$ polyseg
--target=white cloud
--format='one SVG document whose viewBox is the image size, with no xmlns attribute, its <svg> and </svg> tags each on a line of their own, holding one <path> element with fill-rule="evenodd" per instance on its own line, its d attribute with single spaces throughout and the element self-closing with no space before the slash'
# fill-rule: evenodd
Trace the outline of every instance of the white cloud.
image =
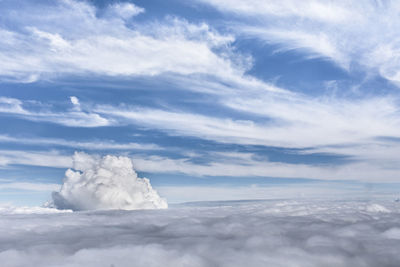
<svg viewBox="0 0 400 267">
<path fill-rule="evenodd" d="M 256 185 L 241 186 L 221 185 L 214 185 L 198 186 L 194 185 L 184 186 L 160 186 L 157 188 L 158 192 L 167 198 L 172 207 L 174 203 L 206 201 L 253 200 L 264 200 L 268 199 L 272 200 L 283 199 L 301 199 L 305 200 L 316 199 L 339 199 L 337 198 L 345 199 L 352 198 L 354 199 L 370 197 L 371 192 L 366 192 L 362 186 L 356 187 L 355 185 L 346 187 L 345 185 L 326 182 L 324 183 L 313 183 L 309 182 L 300 187 L 298 184 L 285 183 L 281 184 L 269 184 L 264 186 Z M 396 198 L 395 194 L 391 193 L 385 192 L 387 198 Z M 373 192 L 374 196 L 383 197 L 377 192 Z"/>
<path fill-rule="evenodd" d="M 400 82 L 400 70 L 399 66 L 400 54 L 400 41 L 396 30 L 400 25 L 398 14 L 400 7 L 398 1 L 380 1 L 368 0 L 361 3 L 347 0 L 324 1 L 308 0 L 304 1 L 284 0 L 265 1 L 253 0 L 244 2 L 239 0 L 198 0 L 212 5 L 224 12 L 234 13 L 240 16 L 248 18 L 244 24 L 234 25 L 233 30 L 244 35 L 251 35 L 271 43 L 281 44 L 283 49 L 304 49 L 320 56 L 329 58 L 343 68 L 349 69 L 353 63 L 361 65 L 369 71 L 377 71 L 384 77 L 395 82 Z"/>
<path fill-rule="evenodd" d="M 53 191 L 59 188 L 58 184 L 43 183 L 37 182 L 10 182 L 2 183 L 0 180 L 0 190 L 8 189 L 12 189 L 32 191 Z"/>
<path fill-rule="evenodd" d="M 263 117 L 267 121 L 237 120 L 190 113 L 152 109 L 142 109 L 131 107 L 98 106 L 86 112 L 89 114 L 97 114 L 108 121 L 113 121 L 116 125 L 130 123 L 149 128 L 163 130 L 171 135 L 192 136 L 224 143 L 276 146 L 295 148 L 308 148 L 300 153 L 324 153 L 348 156 L 353 161 L 343 165 L 316 166 L 308 164 L 291 164 L 249 160 L 245 158 L 230 158 L 222 162 L 217 161 L 207 166 L 189 163 L 188 159 L 176 160 L 155 156 L 134 159 L 140 171 L 180 173 L 203 176 L 207 175 L 291 177 L 346 180 L 353 179 L 364 181 L 396 181 L 399 163 L 396 150 L 397 144 L 386 140 L 377 142 L 375 137 L 384 136 L 399 137 L 400 122 L 397 116 L 398 108 L 394 99 L 388 97 L 356 100 L 352 102 L 326 98 L 314 99 L 293 93 L 267 92 L 254 89 L 250 92 L 236 92 L 231 96 L 224 94 L 224 105 L 251 114 Z M 8 136 L 0 136 L 0 141 L 17 142 L 40 145 L 57 145 L 88 149 L 116 149 L 120 150 L 133 149 L 157 149 L 157 146 L 136 143 L 120 144 L 109 142 L 79 142 L 54 139 L 40 139 L 12 138 Z M 19 152 L 3 151 L 0 155 L 0 163 L 4 166 L 12 164 L 23 164 L 45 166 L 42 160 L 24 160 L 29 153 L 21 158 L 15 158 Z M 22 107 L 22 102 L 16 99 L 5 99 L 6 107 L 12 112 L 18 112 L 26 116 L 31 113 Z M 66 118 L 76 111 L 72 111 L 60 114 Z M 64 162 L 57 166 L 65 166 Z"/>
<path fill-rule="evenodd" d="M 36 121 L 49 122 L 63 125 L 71 127 L 94 127 L 107 126 L 112 124 L 112 122 L 106 119 L 95 113 L 82 111 L 79 102 L 78 98 L 71 98 L 71 102 L 74 107 L 66 112 L 53 112 L 45 109 L 40 111 L 34 110 L 30 110 L 23 107 L 24 102 L 18 99 L 12 98 L 2 97 L 0 100 L 0 113 L 6 113 L 29 120 Z M 36 103 L 36 108 L 42 108 L 40 103 Z M 77 103 L 78 104 L 74 104 L 73 101 Z"/>
<path fill-rule="evenodd" d="M 137 108 L 133 106 L 106 106 L 88 107 L 75 96 L 70 98 L 73 107 L 65 112 L 40 111 L 28 109 L 20 99 L 0 98 L 0 112 L 36 121 L 43 121 L 78 127 L 110 126 L 131 123 L 142 127 L 162 130 L 171 135 L 190 136 L 226 143 L 261 145 L 297 148 L 312 148 L 303 153 L 311 153 L 318 151 L 348 155 L 360 162 L 334 168 L 302 165 L 268 164 L 269 169 L 259 167 L 257 162 L 253 172 L 241 166 L 231 172 L 243 175 L 272 175 L 280 177 L 290 177 L 294 174 L 304 176 L 347 179 L 352 176 L 362 180 L 379 179 L 379 171 L 388 180 L 395 179 L 397 156 L 393 149 L 386 155 L 382 148 L 389 143 L 382 142 L 377 147 L 373 141 L 378 136 L 400 137 L 400 127 L 398 101 L 396 97 L 379 97 L 350 100 L 311 97 L 289 92 L 243 74 L 251 65 L 251 58 L 234 53 L 229 47 L 235 39 L 230 35 L 219 34 L 204 23 L 192 24 L 187 21 L 171 18 L 156 22 L 126 25 L 126 19 L 139 13 L 141 8 L 125 3 L 108 7 L 109 13 L 103 17 L 96 14 L 96 8 L 86 2 L 58 1 L 53 5 L 47 6 L 46 15 L 38 7 L 25 3 L 19 12 L 28 16 L 13 17 L 12 12 L 3 15 L 15 23 L 15 29 L 0 30 L 0 60 L 5 63 L 0 66 L 0 73 L 8 77 L 30 80 L 41 75 L 96 73 L 104 75 L 159 75 L 182 88 L 215 95 L 217 104 L 242 113 L 248 119 L 237 119 L 233 117 L 217 117 L 213 114 L 201 114 L 173 109 L 167 110 Z M 362 6 L 348 1 L 332 1 L 328 2 L 312 1 L 259 1 L 253 0 L 249 2 L 217 0 L 203 0 L 227 12 L 233 12 L 237 15 L 255 19 L 245 20 L 258 23 L 243 24 L 235 23 L 236 33 L 253 35 L 270 42 L 280 43 L 283 49 L 306 49 L 312 57 L 316 55 L 330 58 L 343 67 L 348 68 L 354 62 L 378 69 L 389 79 L 397 80 L 397 40 L 395 31 L 398 20 L 395 14 L 399 7 L 393 2 L 372 4 L 368 2 Z M 140 145 L 102 142 L 98 149 L 141 149 Z M 61 145 L 89 149 L 93 142 L 60 141 Z M 192 167 L 200 175 L 220 173 L 218 161 L 213 172 L 203 166 Z M 0 164 L 7 165 L 10 159 L 6 157 L 0 157 Z M 53 144 L 56 140 L 36 140 L 42 144 Z M 174 164 L 163 170 L 181 171 Z M 81 21 L 80 27 L 71 27 L 71 21 Z M 370 148 L 354 151 L 356 146 L 364 146 Z"/>
<path fill-rule="evenodd" d="M 41 113 L 35 114 L 31 117 L 23 117 L 29 119 L 36 121 L 43 121 L 48 122 L 55 123 L 71 127 L 96 127 L 107 126 L 111 124 L 111 122 L 97 114 L 93 113 L 88 113 L 76 111 L 69 111 L 71 112 L 58 114 L 56 113 Z"/>
<path fill-rule="evenodd" d="M 351 20 L 353 15 L 344 3 L 347 1 L 335 1 L 323 2 L 316 0 L 298 1 L 294 0 L 274 1 L 252 0 L 248 2 L 224 0 L 198 0 L 199 2 L 203 2 L 211 4 L 223 11 L 229 11 L 241 15 L 254 15 L 271 16 L 275 18 L 286 17 L 284 18 L 296 17 L 323 22 L 334 23 L 343 23 Z"/>
<path fill-rule="evenodd" d="M 72 166 L 72 161 L 71 157 L 67 155 L 63 155 L 56 151 L 30 151 L 26 150 L 22 151 L 12 150 L 0 150 L 0 168 L 16 164 L 20 165 L 37 166 L 49 167 L 62 168 L 68 168 Z"/>
<path fill-rule="evenodd" d="M 201 176 L 219 176 L 242 177 L 269 177 L 292 178 L 300 178 L 324 180 L 356 180 L 366 182 L 398 182 L 399 160 L 394 160 L 389 162 L 380 160 L 369 160 L 350 162 L 346 164 L 323 164 L 319 165 L 315 164 L 273 162 L 266 159 L 245 158 L 249 155 L 234 157 L 224 157 L 221 155 L 209 163 L 201 164 L 192 163 L 190 158 L 175 159 L 158 156 L 150 156 L 146 157 L 140 156 L 133 156 L 134 167 L 139 171 L 157 173 L 180 173 L 188 175 Z"/>
<path fill-rule="evenodd" d="M 107 12 L 109 16 L 116 16 L 124 19 L 128 19 L 132 17 L 140 14 L 146 11 L 144 10 L 146 9 L 137 6 L 131 3 L 124 2 L 122 3 L 115 3 L 110 6 L 107 8 Z"/>
<path fill-rule="evenodd" d="M 167 131 L 174 135 L 179 135 L 194 136 L 224 142 L 251 144 L 262 142 L 264 132 L 265 128 L 255 124 L 251 121 L 235 121 L 229 118 L 223 119 L 196 114 L 172 112 L 168 111 L 149 109 L 123 109 L 106 106 L 96 107 L 96 112 L 117 118 L 121 121 L 126 121 L 148 127 L 162 129 Z"/>
<path fill-rule="evenodd" d="M 153 209 L 168 208 L 167 202 L 159 196 L 157 192 L 151 186 L 150 181 L 146 178 L 139 178 L 133 168 L 131 160 L 126 157 L 118 157 L 108 155 L 102 158 L 97 158 L 84 153 L 75 153 L 73 157 L 73 167 L 76 171 L 69 169 L 66 171 L 64 181 L 60 190 L 52 194 L 54 205 L 60 209 L 85 210 L 91 210 L 122 209 L 126 210 L 143 209 Z"/>
<path fill-rule="evenodd" d="M 40 207 L 30 207 L 26 206 L 18 207 L 7 205 L 0 205 L 0 214 L 2 215 L 19 214 L 17 215 L 38 214 L 48 214 L 63 213 L 67 213 L 72 211 L 70 210 L 60 210 L 52 208 Z"/>
<path fill-rule="evenodd" d="M 0 112 L 7 113 L 23 114 L 27 114 L 28 113 L 22 106 L 22 101 L 18 100 L 19 99 L 4 97 L 0 97 Z"/>
<path fill-rule="evenodd" d="M 193 204 L 165 210 L 150 211 L 122 211 L 80 212 L 42 215 L 38 214 L 3 215 L 0 224 L 1 241 L 0 261 L 5 265 L 11 267 L 31 265 L 44 267 L 49 266 L 85 266 L 89 267 L 132 266 L 133 261 L 137 267 L 174 266 L 253 266 L 366 266 L 396 266 L 400 259 L 398 251 L 399 239 L 397 219 L 399 215 L 398 206 L 394 202 L 328 201 L 305 201 L 282 200 L 259 202 L 222 202 Z M 390 212 L 385 213 L 368 210 L 371 205 L 379 205 Z"/>
<path fill-rule="evenodd" d="M 18 8 L 19 16 L 13 16 L 13 12 L 4 7 L 2 15 L 24 28 L 24 31 L 14 31 L 3 29 L 0 32 L 4 38 L 0 43 L 0 58 L 3 63 L 0 68 L 0 75 L 21 79 L 26 76 L 32 77 L 49 76 L 67 74 L 85 74 L 89 73 L 114 76 L 153 75 L 169 72 L 186 75 L 196 73 L 209 74 L 224 77 L 234 77 L 243 75 L 243 66 L 237 66 L 228 58 L 222 55 L 230 52 L 228 46 L 234 39 L 230 36 L 220 35 L 213 31 L 205 24 L 194 25 L 182 20 L 171 18 L 161 23 L 135 24 L 132 28 L 125 25 L 124 19 L 142 12 L 141 8 L 128 3 L 120 3 L 109 6 L 105 16 L 97 17 L 95 8 L 86 2 L 69 1 L 56 1 L 47 7 L 44 14 L 39 6 L 28 4 L 29 8 Z M 217 47 L 226 51 L 220 55 L 215 52 Z M 74 27 L 76 21 L 81 21 L 80 27 Z M 54 17 L 57 17 L 57 23 L 54 23 Z"/>
<path fill-rule="evenodd" d="M 193 176 L 258 177 L 305 178 L 323 180 L 356 180 L 364 182 L 397 182 L 400 169 L 395 148 L 390 150 L 383 150 L 375 155 L 373 154 L 374 148 L 365 147 L 365 150 L 371 149 L 370 153 L 351 154 L 353 149 L 349 148 L 350 152 L 344 149 L 342 154 L 353 156 L 352 161 L 345 164 L 322 164 L 273 162 L 266 159 L 261 159 L 250 153 L 231 153 L 227 154 L 209 151 L 209 155 L 213 160 L 208 163 L 193 163 L 191 155 L 184 158 L 175 159 L 156 155 L 147 156 L 141 155 L 132 155 L 132 160 L 134 168 L 139 171 L 151 173 L 179 173 Z M 14 165 L 40 166 L 45 167 L 68 168 L 72 167 L 72 160 L 70 155 L 54 151 L 28 151 L 0 150 L 0 165 L 3 168 Z M 341 150 L 331 150 L 327 149 L 304 151 L 304 153 L 318 153 L 341 152 Z M 390 153 L 388 155 L 384 154 L 386 152 Z"/>
<path fill-rule="evenodd" d="M 163 148 L 155 144 L 139 143 L 132 142 L 126 143 L 119 143 L 112 141 L 107 140 L 101 141 L 102 140 L 84 142 L 78 141 L 74 141 L 62 139 L 54 138 L 36 138 L 32 137 L 28 138 L 18 137 L 13 137 L 6 135 L 0 135 L 0 142 L 35 145 L 39 146 L 43 146 L 54 145 L 59 146 L 70 147 L 76 149 L 99 150 L 103 150 L 107 149 L 114 150 L 163 150 Z"/>
<path fill-rule="evenodd" d="M 344 53 L 333 43 L 330 36 L 325 32 L 313 33 L 307 32 L 309 31 L 302 32 L 295 29 L 289 29 L 285 31 L 277 29 L 266 29 L 255 26 L 242 26 L 238 29 L 247 35 L 259 36 L 262 40 L 273 43 L 278 43 L 281 45 L 277 52 L 290 50 L 301 49 L 305 51 L 309 54 L 308 58 L 321 57 L 329 59 L 332 59 L 343 68 L 349 70 L 350 65 L 352 58 L 348 55 Z"/>
<path fill-rule="evenodd" d="M 163 130 L 171 135 L 192 136 L 224 143 L 260 145 L 294 148 L 308 148 L 301 153 L 308 154 L 317 152 L 347 156 L 352 161 L 344 165 L 316 166 L 308 164 L 294 164 L 263 162 L 252 162 L 246 167 L 246 159 L 240 158 L 229 163 L 214 162 L 208 166 L 195 165 L 183 160 L 173 160 L 154 157 L 148 161 L 135 160 L 139 168 L 168 171 L 199 175 L 211 175 L 293 177 L 324 179 L 356 179 L 364 181 L 396 181 L 399 161 L 396 155 L 396 147 L 391 142 L 383 140 L 376 146 L 376 138 L 382 136 L 399 137 L 400 122 L 397 116 L 398 108 L 394 98 L 375 98 L 352 101 L 325 98 L 314 99 L 294 94 L 261 93 L 255 94 L 253 90 L 251 95 L 239 94 L 234 98 L 225 95 L 224 104 L 237 110 L 263 117 L 266 121 L 239 120 L 182 112 L 163 110 L 105 106 L 98 106 L 95 111 L 106 116 L 110 116 L 121 123 L 131 123 L 150 128 Z M 146 168 L 147 164 L 152 167 Z"/>
<path fill-rule="evenodd" d="M 221 100 L 222 104 L 237 110 L 254 115 L 262 116 L 266 121 L 254 121 L 252 116 L 247 120 L 235 120 L 231 118 L 219 118 L 214 116 L 183 112 L 153 109 L 145 109 L 124 107 L 102 106 L 95 107 L 95 112 L 122 122 L 126 121 L 143 126 L 160 129 L 174 135 L 193 136 L 225 143 L 232 143 L 303 148 L 305 147 L 354 143 L 374 138 L 378 136 L 386 136 L 399 137 L 400 127 L 400 119 L 396 116 L 398 108 L 393 98 L 375 98 L 350 102 L 345 100 L 329 99 L 315 99 L 293 94 L 280 94 L 264 92 L 253 93 L 249 94 L 243 93 L 226 96 Z"/>
<path fill-rule="evenodd" d="M 71 95 L 70 100 L 73 105 L 80 106 L 80 103 L 78 98 L 74 96 L 72 96 Z"/>
</svg>

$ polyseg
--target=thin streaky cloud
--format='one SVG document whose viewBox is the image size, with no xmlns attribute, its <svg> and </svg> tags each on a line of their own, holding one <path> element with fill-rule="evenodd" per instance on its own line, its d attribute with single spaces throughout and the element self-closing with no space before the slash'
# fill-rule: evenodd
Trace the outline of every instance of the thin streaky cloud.
<svg viewBox="0 0 400 267">
<path fill-rule="evenodd" d="M 119 143 L 105 140 L 103 141 L 96 141 L 86 142 L 72 141 L 63 139 L 53 138 L 26 138 L 18 137 L 18 138 L 5 135 L 0 135 L 0 142 L 14 143 L 19 144 L 25 144 L 41 146 L 47 146 L 51 145 L 69 147 L 77 149 L 100 150 L 108 149 L 109 150 L 160 150 L 165 149 L 155 144 L 147 144 L 130 142 L 128 143 Z"/>
<path fill-rule="evenodd" d="M 346 0 L 324 1 L 307 0 L 302 2 L 292 0 L 276 1 L 264 1 L 252 0 L 247 2 L 222 0 L 197 0 L 201 2 L 214 6 L 222 12 L 234 14 L 247 20 L 237 20 L 232 30 L 238 34 L 251 36 L 269 43 L 281 45 L 281 50 L 299 49 L 312 54 L 329 59 L 348 70 L 358 64 L 368 71 L 377 73 L 396 83 L 400 82 L 399 55 L 399 41 L 396 30 L 400 24 L 398 14 L 400 7 L 398 1 L 376 1 L 372 0 L 357 2 Z"/>
</svg>

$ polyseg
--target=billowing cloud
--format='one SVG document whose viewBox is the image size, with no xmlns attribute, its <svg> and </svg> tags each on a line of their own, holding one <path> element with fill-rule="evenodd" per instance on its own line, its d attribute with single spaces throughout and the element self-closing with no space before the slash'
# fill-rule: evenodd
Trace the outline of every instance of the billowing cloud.
<svg viewBox="0 0 400 267">
<path fill-rule="evenodd" d="M 147 178 L 139 178 L 133 168 L 132 161 L 126 157 L 106 156 L 99 158 L 83 153 L 75 153 L 73 157 L 73 169 L 68 169 L 65 174 L 64 182 L 59 192 L 53 192 L 53 201 L 55 206 L 60 209 L 84 210 L 111 209 L 124 209 L 128 210 L 139 209 L 152 209 L 167 208 L 167 202 L 158 195 L 151 185 Z"/>
</svg>

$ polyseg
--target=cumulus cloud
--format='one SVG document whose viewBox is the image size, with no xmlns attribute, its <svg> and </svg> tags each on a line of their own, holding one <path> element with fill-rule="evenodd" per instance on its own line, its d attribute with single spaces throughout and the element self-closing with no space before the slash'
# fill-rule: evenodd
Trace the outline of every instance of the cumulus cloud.
<svg viewBox="0 0 400 267">
<path fill-rule="evenodd" d="M 139 178 L 133 168 L 132 161 L 126 157 L 119 157 L 108 155 L 100 158 L 83 153 L 75 153 L 73 157 L 73 169 L 68 169 L 65 174 L 64 182 L 59 192 L 54 192 L 52 196 L 54 204 L 59 209 L 85 210 L 112 209 L 123 209 L 127 210 L 140 209 L 154 209 L 167 208 L 167 202 L 159 196 L 157 192 L 151 186 L 150 181 L 146 178 Z"/>
<path fill-rule="evenodd" d="M 70 266 L 107 267 L 144 266 L 244 266 L 308 266 L 312 267 L 325 266 L 349 267 L 354 266 L 372 267 L 379 266 L 397 266 L 400 259 L 398 248 L 400 246 L 398 217 L 400 213 L 398 203 L 391 202 L 325 201 L 280 201 L 196 203 L 177 206 L 168 210 L 80 212 L 41 215 L 33 214 L 3 215 L 0 221 L 0 261 L 7 267 L 34 266 Z M 385 209 L 384 213 L 376 209 L 370 210 L 371 204 Z"/>
</svg>

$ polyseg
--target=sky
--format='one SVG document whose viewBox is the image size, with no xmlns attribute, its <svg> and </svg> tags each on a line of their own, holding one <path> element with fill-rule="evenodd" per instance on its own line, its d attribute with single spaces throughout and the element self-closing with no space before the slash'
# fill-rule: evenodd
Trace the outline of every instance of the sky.
<svg viewBox="0 0 400 267">
<path fill-rule="evenodd" d="M 72 168 L 74 154 L 83 153 L 96 157 L 114 155 L 128 157 L 139 176 L 149 178 L 153 187 L 170 203 L 205 200 L 258 199 L 329 195 L 336 196 L 398 196 L 400 167 L 398 153 L 400 149 L 400 40 L 397 31 L 400 25 L 400 3 L 396 1 L 367 0 L 360 3 L 356 1 L 234 0 L 172 0 L 100 1 L 55 0 L 22 1 L 0 0 L 0 204 L 39 206 L 51 198 L 51 192 L 59 190 L 67 169 Z"/>
</svg>

